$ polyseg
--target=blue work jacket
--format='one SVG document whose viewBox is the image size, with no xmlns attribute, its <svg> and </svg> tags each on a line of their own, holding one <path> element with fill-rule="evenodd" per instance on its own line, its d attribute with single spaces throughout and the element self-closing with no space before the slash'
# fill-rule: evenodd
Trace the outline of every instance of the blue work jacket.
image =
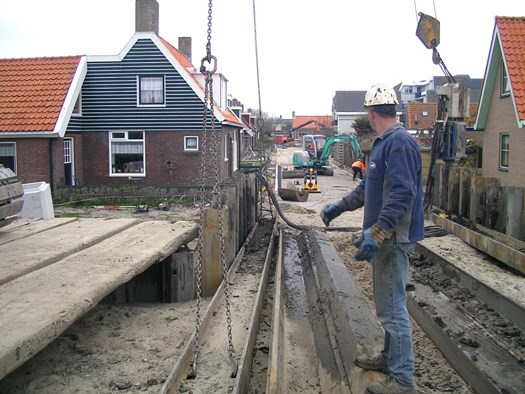
<svg viewBox="0 0 525 394">
<path fill-rule="evenodd" d="M 364 214 L 363 229 L 367 229 L 376 223 L 386 230 L 386 238 L 390 238 L 394 232 L 398 243 L 404 243 L 415 242 L 424 239 L 424 220 L 422 174 L 422 164 L 419 146 L 401 123 L 396 123 L 375 139 L 372 148 L 366 175 L 364 179 L 355 190 L 343 198 L 343 206 L 348 210 L 352 210 L 364 205 Z"/>
</svg>

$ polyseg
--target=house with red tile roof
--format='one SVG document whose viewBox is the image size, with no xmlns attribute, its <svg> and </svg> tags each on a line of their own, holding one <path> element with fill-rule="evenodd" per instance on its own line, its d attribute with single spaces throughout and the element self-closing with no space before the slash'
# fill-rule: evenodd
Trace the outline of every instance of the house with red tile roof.
<svg viewBox="0 0 525 394">
<path fill-rule="evenodd" d="M 333 127 L 333 120 L 332 116 L 296 116 L 294 115 L 292 119 L 292 124 L 291 133 L 290 137 L 294 139 L 302 139 L 302 135 L 310 135 L 319 134 L 328 135 L 335 134 L 335 131 Z"/>
<path fill-rule="evenodd" d="M 117 56 L 81 56 L 23 59 L 0 59 L 0 163 L 13 169 L 22 183 L 44 181 L 50 183 L 53 189 L 70 185 L 125 186 L 131 185 L 196 187 L 201 183 L 199 171 L 203 154 L 204 131 L 215 131 L 208 141 L 218 153 L 219 175 L 220 180 L 229 179 L 239 165 L 242 142 L 239 137 L 244 124 L 227 106 L 227 79 L 220 73 L 213 74 L 213 90 L 218 93 L 207 120 L 207 125 L 203 125 L 204 101 L 203 75 L 191 64 L 191 39 L 186 37 L 179 39 L 179 47 L 184 47 L 184 52 L 176 48 L 158 35 L 158 17 L 151 22 L 137 20 L 137 31 Z M 148 13 L 136 13 L 138 18 Z"/>
<path fill-rule="evenodd" d="M 482 171 L 484 176 L 498 178 L 502 186 L 514 186 L 525 187 L 525 166 L 523 160 L 525 154 L 525 17 L 516 17 L 496 16 L 493 34 L 484 77 L 484 81 L 476 121 L 474 128 L 476 132 L 472 134 L 476 139 L 482 141 L 483 149 Z"/>
<path fill-rule="evenodd" d="M 19 180 L 25 183 L 41 181 L 52 183 L 54 178 L 64 174 L 64 163 L 60 170 L 49 171 L 62 159 L 66 131 L 69 120 L 72 116 L 77 98 L 87 69 L 86 58 L 79 56 L 65 57 L 16 59 L 0 59 L 0 163 L 17 173 Z"/>
</svg>

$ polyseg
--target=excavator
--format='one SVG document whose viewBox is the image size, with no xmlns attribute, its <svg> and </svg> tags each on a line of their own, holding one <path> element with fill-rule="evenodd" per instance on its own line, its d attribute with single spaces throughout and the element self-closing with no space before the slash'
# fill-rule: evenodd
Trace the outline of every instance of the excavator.
<svg viewBox="0 0 525 394">
<path fill-rule="evenodd" d="M 306 169 L 312 168 L 317 174 L 321 175 L 334 176 L 334 171 L 329 166 L 329 159 L 332 152 L 333 144 L 349 142 L 357 158 L 363 157 L 356 135 L 353 133 L 346 133 L 344 134 L 338 134 L 327 137 L 323 135 L 303 135 L 302 150 L 293 152 L 292 164 L 295 170 Z"/>
</svg>

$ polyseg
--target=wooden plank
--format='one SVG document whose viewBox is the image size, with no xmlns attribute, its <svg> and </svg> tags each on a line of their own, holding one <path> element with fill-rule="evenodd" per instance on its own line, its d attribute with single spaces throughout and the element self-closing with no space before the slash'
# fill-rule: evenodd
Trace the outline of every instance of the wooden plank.
<svg viewBox="0 0 525 394">
<path fill-rule="evenodd" d="M 62 225 L 21 238 L 0 246 L 0 254 L 2 258 L 0 262 L 0 285 L 4 284 L 26 274 L 56 262 L 65 257 L 95 244 L 138 223 L 137 219 L 114 219 L 110 220 L 98 219 L 80 219 L 80 220 Z"/>
<path fill-rule="evenodd" d="M 4 227 L 0 227 L 0 245 L 35 234 L 78 220 L 78 218 L 53 218 L 55 219 L 45 220 L 39 219 L 35 220 L 31 219 L 18 219 L 9 225 Z"/>
<path fill-rule="evenodd" d="M 107 295 L 155 263 L 161 261 L 192 240 L 198 235 L 198 228 L 196 224 L 188 222 L 146 221 L 132 227 L 89 248 L 69 256 L 62 260 L 0 286 L 0 360 L 0 379 L 19 366 L 41 350 L 68 328 L 72 323 L 92 308 Z"/>
<path fill-rule="evenodd" d="M 466 243 L 474 247 L 480 251 L 493 257 L 505 264 L 525 274 L 525 254 L 518 250 L 506 245 L 506 244 L 490 238 L 478 232 L 471 230 L 456 223 L 441 217 L 432 213 L 430 213 L 431 220 L 435 223 L 442 226 L 449 232 L 460 238 Z"/>
</svg>

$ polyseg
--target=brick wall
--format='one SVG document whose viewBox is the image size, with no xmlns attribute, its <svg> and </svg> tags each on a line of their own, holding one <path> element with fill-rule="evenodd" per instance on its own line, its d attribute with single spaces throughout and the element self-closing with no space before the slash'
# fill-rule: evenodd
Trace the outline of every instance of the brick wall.
<svg viewBox="0 0 525 394">
<path fill-rule="evenodd" d="M 500 72 L 498 72 L 494 86 L 494 91 L 491 101 L 490 110 L 488 115 L 486 128 L 483 132 L 484 136 L 483 141 L 483 176 L 499 178 L 502 186 L 514 186 L 525 187 L 525 167 L 522 160 L 525 156 L 525 130 L 518 128 L 513 102 L 511 96 L 500 97 Z M 499 139 L 501 133 L 509 133 L 509 139 L 510 148 L 509 159 L 509 169 L 506 171 L 499 169 L 499 158 L 500 146 Z"/>
<path fill-rule="evenodd" d="M 84 132 L 82 140 L 82 161 L 83 175 L 82 185 L 140 185 L 149 186 L 154 185 L 195 186 L 200 184 L 201 161 L 201 155 L 203 147 L 203 139 L 201 133 L 189 132 L 156 132 L 150 131 L 145 133 L 146 177 L 109 177 L 109 147 L 108 134 L 100 132 Z M 220 164 L 219 175 L 222 180 L 231 176 L 232 169 L 230 164 L 234 158 L 229 157 L 229 161 L 224 161 L 224 136 L 228 135 L 233 140 L 233 130 L 226 127 L 224 131 L 218 132 L 216 148 Z M 184 152 L 184 140 L 184 136 L 199 136 L 199 152 Z M 213 179 L 215 168 L 212 164 L 214 156 L 207 154 L 207 172 Z M 207 138 L 207 146 L 212 146 L 213 138 L 210 131 Z M 167 162 L 173 163 L 170 167 Z M 81 152 L 77 149 L 77 155 Z"/>
<path fill-rule="evenodd" d="M 14 142 L 16 145 L 17 171 L 18 178 L 22 183 L 45 182 L 51 184 L 53 190 L 58 185 L 64 185 L 64 163 L 63 138 L 22 138 L 18 139 L 1 140 L 4 142 Z M 50 172 L 50 158 L 51 156 L 53 172 Z"/>
<path fill-rule="evenodd" d="M 41 182 L 41 181 L 50 183 L 49 164 L 49 139 L 43 138 L 33 139 L 22 139 L 2 140 L 2 142 L 16 142 L 17 173 L 19 180 L 23 183 Z"/>
</svg>

